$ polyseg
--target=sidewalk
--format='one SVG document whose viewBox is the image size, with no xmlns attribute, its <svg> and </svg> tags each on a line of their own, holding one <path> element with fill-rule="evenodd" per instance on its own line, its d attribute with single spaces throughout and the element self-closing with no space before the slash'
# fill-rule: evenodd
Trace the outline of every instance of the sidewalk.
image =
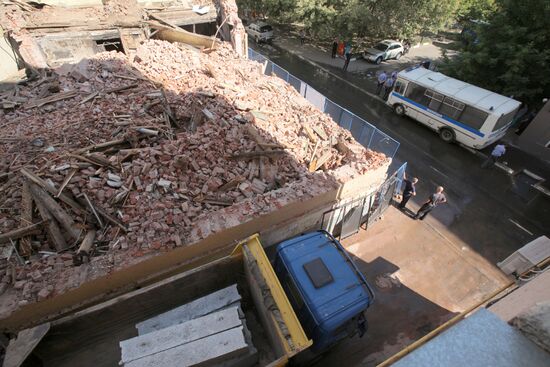
<svg viewBox="0 0 550 367">
<path fill-rule="evenodd" d="M 326 51 L 308 43 L 301 45 L 298 39 L 282 36 L 274 40 L 274 46 L 285 50 L 321 69 L 353 88 L 383 104 L 384 100 L 376 94 L 376 75 L 382 70 L 389 72 L 398 71 L 415 64 L 431 55 L 435 60 L 441 56 L 440 49 L 432 45 L 428 45 L 413 49 L 399 60 L 392 60 L 378 65 L 370 64 L 363 60 L 352 59 L 347 72 L 342 71 L 344 60 L 338 57 L 334 59 Z M 544 196 L 550 197 L 550 168 L 547 164 L 515 147 L 513 130 L 502 139 L 508 146 L 505 156 L 501 163 L 497 163 L 496 168 L 513 177 L 525 173 L 533 178 L 532 189 Z M 466 148 L 470 152 L 480 158 L 480 166 L 489 154 L 496 143 L 482 151 Z"/>
<path fill-rule="evenodd" d="M 488 295 L 508 283 L 508 279 L 495 266 L 468 248 L 467 244 L 456 238 L 452 239 L 438 230 L 439 223 L 435 217 L 428 216 L 424 221 L 415 221 L 392 205 L 380 220 L 371 225 L 368 229 L 342 241 L 344 246 L 374 289 L 376 297 L 375 304 L 366 312 L 370 328 L 363 339 L 353 338 L 339 346 L 322 361 L 318 366 L 331 366 L 340 364 L 348 366 L 366 365 L 374 366 L 436 328 L 455 315 L 482 300 Z M 418 210 L 417 206 L 413 204 L 409 209 Z"/>
</svg>

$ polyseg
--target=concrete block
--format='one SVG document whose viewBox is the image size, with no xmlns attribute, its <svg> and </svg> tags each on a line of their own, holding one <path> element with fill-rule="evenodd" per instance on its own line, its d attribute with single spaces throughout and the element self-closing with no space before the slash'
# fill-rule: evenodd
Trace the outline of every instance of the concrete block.
<svg viewBox="0 0 550 367">
<path fill-rule="evenodd" d="M 205 316 L 143 335 L 120 342 L 121 352 L 121 362 L 126 363 L 172 348 L 215 334 L 240 326 L 241 322 L 239 312 L 239 307 L 234 307 L 212 313 Z"/>
<path fill-rule="evenodd" d="M 126 367 L 159 367 L 157 366 L 170 367 L 201 366 L 214 366 L 241 356 L 248 352 L 248 347 L 244 338 L 242 326 L 223 332 L 154 354 L 135 360 L 124 365 Z"/>
<path fill-rule="evenodd" d="M 171 326 L 179 324 L 200 317 L 233 305 L 239 302 L 241 298 L 237 290 L 237 285 L 235 284 L 181 306 L 137 324 L 136 325 L 139 335 L 142 335 Z"/>
</svg>

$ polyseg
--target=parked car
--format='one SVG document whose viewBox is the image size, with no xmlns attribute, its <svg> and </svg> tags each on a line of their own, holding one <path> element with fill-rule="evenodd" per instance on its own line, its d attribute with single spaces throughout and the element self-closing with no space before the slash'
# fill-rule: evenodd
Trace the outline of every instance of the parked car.
<svg viewBox="0 0 550 367">
<path fill-rule="evenodd" d="M 259 22 L 254 22 L 249 25 L 245 27 L 246 31 L 250 37 L 254 39 L 256 43 L 265 42 L 270 42 L 273 38 L 273 27 L 264 22 Z"/>
<path fill-rule="evenodd" d="M 375 45 L 374 47 L 370 48 L 363 52 L 363 58 L 368 61 L 378 64 L 385 60 L 392 59 L 398 60 L 405 52 L 404 48 L 402 44 L 396 41 L 388 40 L 384 40 Z"/>
</svg>

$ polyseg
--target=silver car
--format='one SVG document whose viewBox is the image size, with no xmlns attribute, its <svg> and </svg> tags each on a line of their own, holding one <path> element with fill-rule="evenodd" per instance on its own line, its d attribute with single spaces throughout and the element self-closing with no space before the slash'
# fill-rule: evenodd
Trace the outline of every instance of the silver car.
<svg viewBox="0 0 550 367">
<path fill-rule="evenodd" d="M 396 41 L 389 40 L 385 40 L 380 42 L 376 45 L 374 47 L 370 48 L 363 52 L 363 58 L 368 61 L 378 64 L 385 60 L 392 59 L 399 60 L 404 53 L 404 48 L 402 44 Z"/>
<path fill-rule="evenodd" d="M 261 22 L 252 23 L 245 28 L 246 32 L 248 33 L 249 37 L 253 38 L 256 43 L 265 42 L 270 42 L 273 38 L 273 30 L 272 26 L 260 21 Z"/>
</svg>

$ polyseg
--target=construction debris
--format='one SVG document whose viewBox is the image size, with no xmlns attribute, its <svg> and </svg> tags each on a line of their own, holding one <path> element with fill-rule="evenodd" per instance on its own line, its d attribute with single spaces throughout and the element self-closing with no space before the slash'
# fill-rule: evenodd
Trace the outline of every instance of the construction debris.
<svg viewBox="0 0 550 367">
<path fill-rule="evenodd" d="M 39 98 L 41 79 L 18 88 L 17 106 L 0 111 L 0 207 L 8 209 L 0 211 L 0 243 L 15 244 L 14 248 L 29 265 L 17 265 L 13 259 L 0 259 L 0 271 L 10 265 L 16 267 L 15 285 L 7 291 L 16 297 L 16 307 L 73 289 L 88 279 L 106 274 L 115 268 L 134 264 L 144 257 L 196 242 L 212 233 L 276 210 L 287 203 L 320 194 L 345 181 L 387 164 L 388 160 L 384 155 L 367 150 L 355 141 L 350 133 L 304 100 L 292 87 L 280 79 L 260 74 L 257 63 L 239 57 L 224 43 L 214 51 L 205 53 L 165 41 L 152 40 L 144 43 L 130 56 L 114 52 L 101 53 L 77 66 L 78 74 L 52 71 L 47 80 L 59 86 L 59 91 Z"/>
</svg>

